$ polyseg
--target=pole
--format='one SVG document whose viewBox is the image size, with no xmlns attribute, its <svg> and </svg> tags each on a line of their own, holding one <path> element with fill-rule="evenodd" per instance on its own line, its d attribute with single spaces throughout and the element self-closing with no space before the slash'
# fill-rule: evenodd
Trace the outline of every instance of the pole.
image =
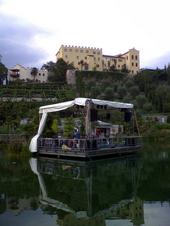
<svg viewBox="0 0 170 226">
<path fill-rule="evenodd" d="M 91 136 L 91 119 L 90 121 L 91 117 L 91 109 L 92 101 L 91 100 L 87 100 L 85 106 L 86 104 L 86 109 L 85 124 L 85 128 L 86 136 L 89 137 Z"/>
<path fill-rule="evenodd" d="M 138 134 L 140 137 L 140 133 L 138 124 L 135 110 L 134 111 L 134 117 L 137 129 Z"/>
</svg>

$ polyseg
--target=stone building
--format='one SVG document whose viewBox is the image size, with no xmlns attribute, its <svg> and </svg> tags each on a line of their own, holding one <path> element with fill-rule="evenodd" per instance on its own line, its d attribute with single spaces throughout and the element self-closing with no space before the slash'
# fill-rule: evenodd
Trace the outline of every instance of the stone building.
<svg viewBox="0 0 170 226">
<path fill-rule="evenodd" d="M 36 74 L 33 74 L 32 71 L 33 68 L 27 68 L 21 65 L 18 64 L 13 67 L 9 69 L 8 70 L 8 81 L 16 81 L 17 79 L 21 80 L 25 82 L 33 81 L 36 82 L 43 83 L 47 82 L 48 76 L 48 71 L 45 69 L 38 69 Z"/>
<path fill-rule="evenodd" d="M 84 47 L 76 46 L 72 46 L 62 45 L 56 55 L 57 60 L 61 58 L 66 62 L 68 63 L 72 63 L 77 70 L 85 70 L 90 71 L 94 70 L 101 71 L 109 71 L 110 69 L 123 70 L 128 70 L 131 75 L 134 75 L 138 73 L 140 69 L 140 64 L 139 51 L 134 48 L 130 50 L 123 54 L 115 55 L 117 56 L 111 55 L 103 55 L 102 50 L 103 49 L 97 48 Z"/>
</svg>

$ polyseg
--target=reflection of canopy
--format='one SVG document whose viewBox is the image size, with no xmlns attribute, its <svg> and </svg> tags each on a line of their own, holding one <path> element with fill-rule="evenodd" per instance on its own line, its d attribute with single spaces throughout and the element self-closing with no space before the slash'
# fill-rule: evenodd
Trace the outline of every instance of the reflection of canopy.
<svg viewBox="0 0 170 226">
<path fill-rule="evenodd" d="M 91 100 L 95 105 L 102 105 L 107 106 L 111 108 L 128 108 L 133 108 L 133 104 L 119 102 L 115 102 L 103 100 L 96 99 L 82 98 L 75 98 L 74 100 L 60 103 L 49 105 L 44 106 L 40 107 L 39 112 L 39 113 L 43 113 L 54 112 L 64 110 L 71 107 L 75 105 L 84 106 L 85 106 L 87 100 Z"/>
<path fill-rule="evenodd" d="M 45 184 L 43 178 L 39 172 L 38 173 L 37 164 L 37 159 L 35 158 L 31 158 L 29 162 L 30 162 L 30 166 L 32 171 L 38 176 L 38 179 L 40 187 L 42 194 L 42 198 L 41 203 L 44 204 L 49 204 L 49 202 L 51 206 L 56 208 L 64 210 L 64 211 L 74 213 L 74 211 L 65 204 L 57 200 L 52 199 L 51 200 L 48 196 Z"/>
</svg>

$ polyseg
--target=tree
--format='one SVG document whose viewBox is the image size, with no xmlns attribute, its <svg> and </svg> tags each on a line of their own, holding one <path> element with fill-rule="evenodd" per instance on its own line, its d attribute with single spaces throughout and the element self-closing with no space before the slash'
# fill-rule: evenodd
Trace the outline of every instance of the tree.
<svg viewBox="0 0 170 226">
<path fill-rule="evenodd" d="M 125 73 L 129 73 L 130 72 L 127 68 L 126 64 L 125 63 L 122 67 L 121 72 Z"/>
<path fill-rule="evenodd" d="M 149 102 L 145 102 L 147 103 L 144 103 L 143 107 L 144 111 L 149 112 L 153 111 L 152 110 L 152 104 Z"/>
<path fill-rule="evenodd" d="M 108 100 L 113 100 L 114 96 L 114 93 L 113 88 L 109 87 L 105 87 L 107 88 L 104 90 L 104 98 Z"/>
<path fill-rule="evenodd" d="M 6 67 L 3 63 L 0 62 L 0 76 L 6 74 L 7 74 L 8 69 Z"/>
<path fill-rule="evenodd" d="M 59 123 L 58 119 L 53 119 L 52 123 L 51 128 L 55 135 L 56 134 L 59 132 Z"/>
<path fill-rule="evenodd" d="M 139 89 L 137 85 L 133 86 L 132 85 L 129 89 L 129 92 L 132 97 L 133 97 L 139 94 L 140 90 L 139 92 Z"/>
<path fill-rule="evenodd" d="M 72 138 L 73 137 L 74 125 L 73 118 L 71 117 L 69 118 L 65 118 L 64 123 L 64 135 L 63 133 L 64 137 L 68 138 Z"/>
<path fill-rule="evenodd" d="M 68 69 L 74 69 L 74 68 L 73 64 L 69 64 L 65 62 L 61 57 L 60 59 L 58 59 L 56 63 L 51 62 L 51 61 L 46 64 L 45 63 L 42 67 L 47 69 L 49 72 L 48 80 L 51 82 L 55 82 L 64 83 L 66 82 L 66 73 Z"/>
<path fill-rule="evenodd" d="M 34 82 L 35 81 L 35 77 L 36 77 L 38 73 L 38 69 L 35 67 L 34 66 L 31 70 L 31 74 L 33 77 Z"/>
<path fill-rule="evenodd" d="M 127 93 L 127 91 L 125 87 L 124 86 L 120 86 L 117 91 L 117 92 L 119 95 L 119 96 L 121 99 L 125 97 Z"/>
<path fill-rule="evenodd" d="M 54 69 L 56 65 L 57 64 L 51 61 L 50 61 L 48 62 L 47 63 L 42 65 L 41 69 L 45 69 L 49 72 L 54 71 Z"/>
<path fill-rule="evenodd" d="M 8 70 L 3 63 L 0 62 L 0 84 L 3 83 L 4 79 L 7 78 L 7 74 Z"/>
<path fill-rule="evenodd" d="M 110 66 L 109 71 L 112 72 L 116 72 L 117 70 L 115 65 L 114 64 Z"/>
<path fill-rule="evenodd" d="M 83 70 L 84 62 L 83 60 L 82 60 L 77 63 L 80 65 L 81 69 L 81 72 Z"/>
<path fill-rule="evenodd" d="M 136 101 L 139 108 L 143 108 L 143 107 L 147 100 L 145 96 L 143 95 L 139 95 L 136 97 Z"/>
</svg>

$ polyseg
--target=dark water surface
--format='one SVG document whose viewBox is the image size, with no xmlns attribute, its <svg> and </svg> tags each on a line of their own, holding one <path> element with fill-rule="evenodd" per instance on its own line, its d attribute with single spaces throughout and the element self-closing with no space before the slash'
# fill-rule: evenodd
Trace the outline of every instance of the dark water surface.
<svg viewBox="0 0 170 226">
<path fill-rule="evenodd" d="M 20 158 L 6 156 L 4 152 L 0 151 L 0 226 L 103 226 L 137 226 L 141 225 L 150 226 L 170 226 L 170 148 L 162 148 L 157 145 L 144 148 L 140 155 L 113 159 L 99 160 L 91 162 L 81 162 L 61 160 L 57 160 L 45 158 Z"/>
</svg>

